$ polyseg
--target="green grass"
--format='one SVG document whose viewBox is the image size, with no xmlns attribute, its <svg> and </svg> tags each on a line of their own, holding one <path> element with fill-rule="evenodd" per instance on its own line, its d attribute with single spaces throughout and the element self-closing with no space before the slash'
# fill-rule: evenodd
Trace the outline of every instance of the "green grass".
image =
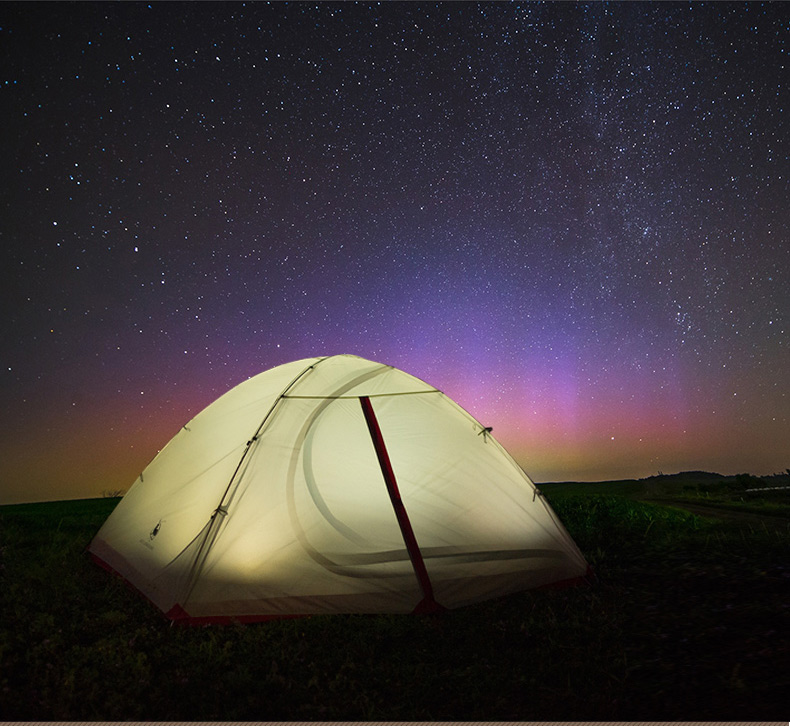
<svg viewBox="0 0 790 726">
<path fill-rule="evenodd" d="M 781 720 L 787 713 L 790 601 L 790 551 L 788 531 L 744 529 L 736 524 L 709 520 L 631 497 L 603 494 L 582 484 L 574 495 L 556 492 L 557 484 L 543 487 L 560 517 L 595 568 L 599 579 L 590 587 L 524 593 L 435 616 L 324 616 L 240 626 L 196 628 L 172 627 L 148 603 L 89 561 L 83 551 L 117 500 L 95 500 L 0 507 L 0 714 L 7 720 Z"/>
<path fill-rule="evenodd" d="M 753 488 L 774 487 L 790 487 L 790 475 L 776 475 L 764 478 L 753 477 L 747 474 L 727 477 L 703 472 L 685 472 L 674 475 L 661 475 L 639 480 L 628 480 L 597 482 L 548 483 L 540 485 L 540 489 L 554 501 L 571 497 L 602 495 L 614 495 L 636 500 L 662 503 L 671 502 L 695 504 L 741 512 L 790 517 L 790 489 L 770 491 L 749 491 Z"/>
</svg>

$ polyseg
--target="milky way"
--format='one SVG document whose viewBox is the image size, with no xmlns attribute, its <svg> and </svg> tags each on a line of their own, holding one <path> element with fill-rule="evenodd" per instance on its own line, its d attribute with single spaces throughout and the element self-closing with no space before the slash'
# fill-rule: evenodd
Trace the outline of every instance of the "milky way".
<svg viewBox="0 0 790 726">
<path fill-rule="evenodd" d="M 223 392 L 253 374 L 291 359 L 347 352 L 397 366 L 444 390 L 486 425 L 536 481 L 620 478 L 691 469 L 764 474 L 790 467 L 790 130 L 787 123 L 790 4 L 470 4 L 5 3 L 0 7 L 3 131 L 1 218 L 3 335 L 0 345 L 0 501 L 99 496 L 103 489 L 124 490 L 181 425 Z"/>
</svg>

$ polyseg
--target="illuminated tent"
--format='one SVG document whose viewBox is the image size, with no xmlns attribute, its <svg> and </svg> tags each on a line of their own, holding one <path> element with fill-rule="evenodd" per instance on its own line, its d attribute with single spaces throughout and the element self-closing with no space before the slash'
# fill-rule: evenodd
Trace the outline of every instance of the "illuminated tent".
<svg viewBox="0 0 790 726">
<path fill-rule="evenodd" d="M 96 535 L 88 550 L 99 563 L 122 576 L 172 619 L 196 622 L 264 620 L 273 617 L 318 613 L 423 612 L 459 606 L 521 590 L 583 577 L 589 566 L 560 522 L 527 476 L 481 424 L 436 388 L 398 369 L 350 355 L 304 359 L 275 367 L 237 385 L 188 422 L 149 464 Z"/>
</svg>

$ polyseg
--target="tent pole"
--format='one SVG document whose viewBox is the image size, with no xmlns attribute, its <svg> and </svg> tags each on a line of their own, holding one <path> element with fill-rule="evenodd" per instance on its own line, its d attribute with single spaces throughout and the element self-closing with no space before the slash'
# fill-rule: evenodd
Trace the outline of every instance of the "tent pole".
<svg viewBox="0 0 790 726">
<path fill-rule="evenodd" d="M 225 489 L 218 505 L 211 515 L 205 537 L 199 548 L 191 568 L 184 594 L 180 599 L 180 605 L 185 605 L 189 598 L 205 563 L 209 551 L 213 545 L 218 533 L 219 526 L 228 514 L 228 506 L 233 497 L 225 501 L 239 472 L 253 445 L 257 441 L 264 426 L 279 403 L 287 393 L 305 374 L 328 357 L 323 357 L 304 369 L 287 385 L 276 399 L 262 420 L 251 439 L 247 441 L 245 449 Z"/>
<path fill-rule="evenodd" d="M 324 357 L 307 367 L 292 380 L 275 400 L 253 435 L 247 442 L 246 447 L 235 469 L 221 498 L 215 513 L 220 511 L 230 503 L 225 500 L 238 473 L 252 446 L 257 440 L 264 426 L 279 403 L 291 388 L 309 371 L 327 358 Z"/>
<path fill-rule="evenodd" d="M 431 582 L 426 568 L 406 510 L 399 491 L 389 456 L 369 397 L 363 395 L 359 399 L 386 485 L 401 531 L 410 559 L 423 595 L 423 600 L 415 607 L 415 612 L 433 612 L 444 609 L 435 600 Z"/>
</svg>

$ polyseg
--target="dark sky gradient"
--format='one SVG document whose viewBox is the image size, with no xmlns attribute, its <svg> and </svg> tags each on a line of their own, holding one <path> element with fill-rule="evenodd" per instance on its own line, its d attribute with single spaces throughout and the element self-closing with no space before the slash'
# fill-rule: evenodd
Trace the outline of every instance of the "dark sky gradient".
<svg viewBox="0 0 790 726">
<path fill-rule="evenodd" d="M 347 352 L 398 366 L 445 391 L 488 426 L 536 481 L 620 478 L 691 469 L 767 474 L 790 467 L 790 129 L 787 124 L 789 3 L 470 4 L 5 3 L 0 6 L 3 131 L 1 219 L 3 323 L 0 365 L 0 502 L 97 496 L 105 489 L 125 489 L 181 425 L 228 388 L 265 369 L 298 358 Z"/>
</svg>

